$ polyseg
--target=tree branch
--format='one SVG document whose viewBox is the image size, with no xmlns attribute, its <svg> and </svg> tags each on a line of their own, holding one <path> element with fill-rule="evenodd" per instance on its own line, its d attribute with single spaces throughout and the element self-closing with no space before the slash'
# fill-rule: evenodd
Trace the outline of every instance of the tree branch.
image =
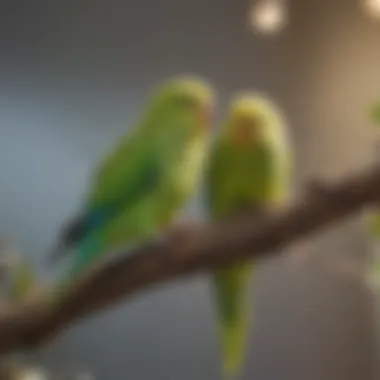
<svg viewBox="0 0 380 380">
<path fill-rule="evenodd" d="M 75 321 L 79 321 L 89 315 L 111 307 L 125 298 L 163 282 L 232 263 L 236 260 L 257 258 L 270 255 L 272 251 L 281 249 L 291 242 L 305 237 L 342 219 L 366 206 L 380 201 L 380 167 L 376 167 L 333 184 L 312 185 L 319 190 L 310 192 L 292 206 L 273 215 L 264 216 L 258 221 L 256 216 L 252 213 L 214 225 L 200 225 L 184 234 L 172 234 L 166 238 L 150 242 L 110 261 L 94 269 L 72 284 L 65 297 L 59 304 L 51 302 L 49 295 L 37 297 L 25 304 L 4 311 L 0 316 L 0 353 L 6 353 L 40 343 L 62 331 Z"/>
</svg>

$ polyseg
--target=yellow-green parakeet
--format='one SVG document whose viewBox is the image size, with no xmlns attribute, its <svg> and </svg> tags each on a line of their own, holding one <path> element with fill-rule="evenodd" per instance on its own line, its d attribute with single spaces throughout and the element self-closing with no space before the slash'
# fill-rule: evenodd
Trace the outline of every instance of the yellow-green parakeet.
<svg viewBox="0 0 380 380">
<path fill-rule="evenodd" d="M 252 210 L 262 211 L 284 205 L 289 199 L 291 191 L 291 152 L 288 140 L 288 133 L 283 119 L 276 107 L 267 99 L 257 94 L 242 94 L 231 101 L 227 118 L 213 146 L 208 168 L 207 185 L 207 204 L 212 218 L 218 220 L 243 211 Z M 248 330 L 248 311 L 247 288 L 253 269 L 253 263 L 244 261 L 230 267 L 215 270 L 212 276 L 217 314 L 221 338 L 223 371 L 226 376 L 235 375 L 241 370 L 244 360 Z"/>
<path fill-rule="evenodd" d="M 200 180 L 207 151 L 214 100 L 214 91 L 210 84 L 190 75 L 168 79 L 154 90 L 143 113 L 131 132 L 122 137 L 100 164 L 94 174 L 80 215 L 69 223 L 61 235 L 57 250 L 53 257 L 70 248 L 75 252 L 69 278 L 77 275 L 106 253 L 118 246 L 137 242 L 151 236 L 168 227 L 184 204 L 195 191 Z"/>
</svg>

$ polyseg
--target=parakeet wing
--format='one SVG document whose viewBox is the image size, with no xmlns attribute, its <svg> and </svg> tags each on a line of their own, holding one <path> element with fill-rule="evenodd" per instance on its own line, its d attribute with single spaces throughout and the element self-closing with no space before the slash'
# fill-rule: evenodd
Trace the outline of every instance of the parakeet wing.
<svg viewBox="0 0 380 380">
<path fill-rule="evenodd" d="M 249 156 L 243 157 L 241 163 L 234 161 L 235 156 L 230 147 L 221 139 L 215 142 L 209 164 L 206 188 L 206 192 L 207 206 L 212 216 L 217 218 L 224 217 L 240 208 L 247 206 L 253 207 L 256 206 L 274 206 L 278 204 L 283 204 L 286 199 L 290 197 L 290 182 L 289 177 L 290 167 L 289 156 L 286 150 L 277 149 L 273 146 L 269 145 L 264 145 L 249 153 Z M 245 204 L 239 205 L 239 200 L 235 193 L 237 187 L 233 183 L 235 179 L 240 177 L 239 182 L 244 189 L 242 192 L 245 193 L 249 204 Z M 247 164 L 250 168 L 251 176 L 246 176 Z M 229 183 L 234 186 L 229 186 Z"/>
<path fill-rule="evenodd" d="M 125 209 L 146 195 L 146 193 L 156 186 L 159 179 L 159 160 L 150 140 L 136 134 L 121 142 L 119 146 L 109 154 L 105 158 L 101 164 L 97 169 L 94 177 L 93 186 L 87 207 L 90 211 L 100 207 L 105 207 L 109 210 L 117 210 L 120 205 Z"/>
<path fill-rule="evenodd" d="M 156 188 L 160 177 L 160 161 L 150 140 L 144 140 L 144 136 L 140 136 L 136 133 L 121 142 L 117 148 L 109 153 L 95 171 L 91 189 L 83 213 L 68 224 L 63 232 L 60 243 L 50 258 L 54 259 L 63 254 L 62 246 L 74 243 L 82 239 L 86 235 L 99 228 L 123 211 L 137 203 Z"/>
</svg>

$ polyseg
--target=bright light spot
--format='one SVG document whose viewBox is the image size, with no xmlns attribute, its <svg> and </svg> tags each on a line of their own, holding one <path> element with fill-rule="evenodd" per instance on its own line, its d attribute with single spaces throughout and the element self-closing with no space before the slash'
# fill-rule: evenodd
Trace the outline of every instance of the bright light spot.
<svg viewBox="0 0 380 380">
<path fill-rule="evenodd" d="M 287 22 L 287 8 L 284 0 L 260 0 L 255 4 L 254 4 L 250 11 L 249 18 L 250 25 L 255 29 L 260 32 L 266 34 L 274 34 L 280 32 L 285 26 Z"/>
<path fill-rule="evenodd" d="M 22 380 L 47 380 L 48 378 L 46 374 L 46 373 L 36 369 L 28 369 L 20 376 L 18 377 Z"/>
<path fill-rule="evenodd" d="M 363 0 L 363 4 L 367 13 L 371 16 L 376 18 L 380 19 L 380 0 Z"/>
</svg>

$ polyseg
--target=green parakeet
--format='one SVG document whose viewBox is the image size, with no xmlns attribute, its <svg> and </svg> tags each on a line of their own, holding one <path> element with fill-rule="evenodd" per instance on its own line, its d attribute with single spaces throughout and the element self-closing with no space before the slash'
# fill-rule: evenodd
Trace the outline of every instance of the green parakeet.
<svg viewBox="0 0 380 380">
<path fill-rule="evenodd" d="M 283 205 L 288 201 L 291 191 L 291 152 L 284 120 L 275 106 L 267 99 L 257 94 L 243 94 L 231 102 L 227 120 L 215 142 L 212 150 L 208 168 L 207 185 L 207 205 L 212 218 L 219 220 L 242 211 L 253 210 L 261 211 Z M 253 263 L 245 261 L 228 268 L 216 269 L 212 277 L 222 348 L 223 371 L 226 376 L 236 376 L 244 363 L 246 340 L 249 328 L 249 320 L 247 293 L 250 278 L 253 273 Z"/>
<path fill-rule="evenodd" d="M 120 138 L 117 146 L 112 149 L 96 169 L 80 215 L 69 223 L 61 235 L 54 257 L 60 256 L 63 251 L 73 250 L 73 263 L 69 275 L 70 279 L 81 273 L 106 253 L 121 245 L 132 244 L 149 237 L 168 227 L 184 204 L 195 191 L 201 176 L 206 155 L 211 128 L 211 118 L 213 110 L 214 96 L 213 88 L 202 80 L 191 76 L 183 76 L 167 80 L 154 90 L 142 115 L 131 132 Z"/>
</svg>

